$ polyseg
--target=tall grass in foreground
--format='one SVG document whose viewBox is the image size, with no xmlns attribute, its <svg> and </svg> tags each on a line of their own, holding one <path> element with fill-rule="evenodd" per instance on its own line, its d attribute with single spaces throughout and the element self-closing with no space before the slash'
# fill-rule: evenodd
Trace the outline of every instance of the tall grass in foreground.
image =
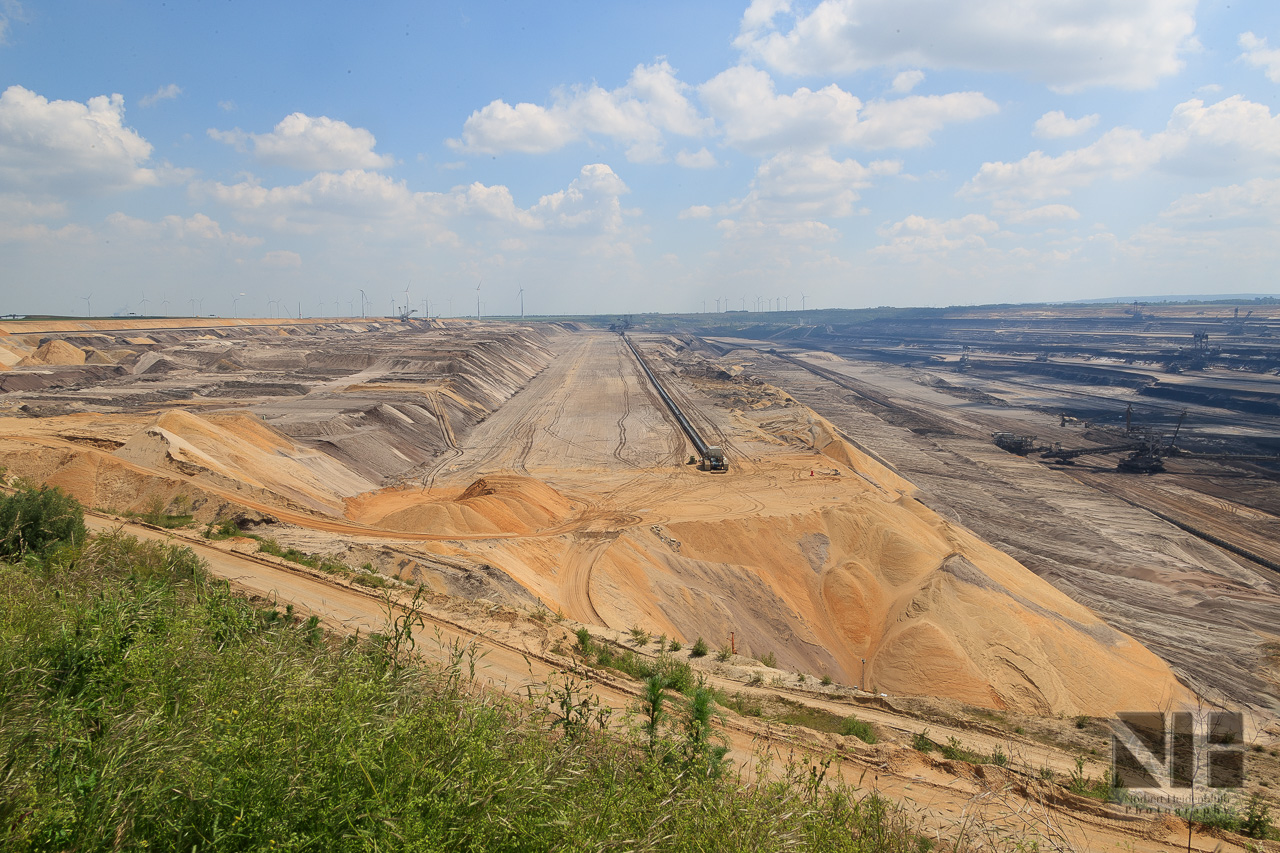
<svg viewBox="0 0 1280 853">
<path fill-rule="evenodd" d="M 0 848 L 6 850 L 423 850 L 762 850 L 899 851 L 928 849 L 896 809 L 874 795 L 781 782 L 751 786 L 688 772 L 648 748 L 648 738 L 629 738 L 591 728 L 567 736 L 544 706 L 476 690 L 455 670 L 395 665 L 377 641 L 328 641 L 308 622 L 250 604 L 206 576 L 192 552 L 116 534 L 0 569 Z"/>
</svg>

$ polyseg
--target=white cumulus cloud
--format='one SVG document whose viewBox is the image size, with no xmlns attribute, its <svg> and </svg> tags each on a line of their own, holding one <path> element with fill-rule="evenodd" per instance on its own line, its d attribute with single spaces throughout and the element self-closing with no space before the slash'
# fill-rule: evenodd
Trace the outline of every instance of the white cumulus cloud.
<svg viewBox="0 0 1280 853">
<path fill-rule="evenodd" d="M 1090 114 L 1077 119 L 1069 119 L 1062 110 L 1058 110 L 1045 113 L 1035 123 L 1033 132 L 1036 137 L 1052 139 L 1076 136 L 1086 132 L 1096 126 L 1100 118 L 1099 114 Z"/>
<path fill-rule="evenodd" d="M 907 66 L 1018 73 L 1066 92 L 1098 85 L 1143 90 L 1183 68 L 1182 54 L 1195 48 L 1195 0 L 1136 0 L 1124 3 L 985 0 L 825 0 L 797 12 L 788 1 L 755 0 L 743 15 L 736 47 L 787 75 L 839 75 L 879 66 Z"/>
<path fill-rule="evenodd" d="M 1081 214 L 1073 207 L 1063 204 L 1049 204 L 1028 209 L 1016 208 L 1006 210 L 1001 218 L 1012 224 L 1039 224 L 1078 220 Z"/>
<path fill-rule="evenodd" d="M 769 153 L 787 149 L 820 150 L 835 146 L 859 145 L 866 148 L 917 147 L 929 144 L 932 134 L 950 123 L 968 121 L 997 112 L 997 105 L 978 92 L 965 92 L 928 96 L 910 96 L 893 100 L 864 102 L 833 83 L 817 91 L 802 87 L 790 94 L 777 94 L 772 77 L 765 71 L 745 64 L 726 70 L 702 85 L 698 91 L 710 114 L 720 123 L 726 143 L 753 153 Z"/>
<path fill-rule="evenodd" d="M 1280 179 L 1255 178 L 1242 184 L 1216 187 L 1206 192 L 1184 196 L 1174 202 L 1160 214 L 1161 219 L 1184 224 L 1199 224 L 1212 223 L 1218 226 L 1233 224 L 1254 224 L 1272 227 L 1280 224 Z"/>
<path fill-rule="evenodd" d="M 1253 67 L 1262 69 L 1270 81 L 1280 84 L 1280 49 L 1269 48 L 1266 37 L 1259 37 L 1250 31 L 1239 35 L 1238 44 L 1244 51 L 1240 58 Z"/>
<path fill-rule="evenodd" d="M 906 94 L 913 90 L 918 84 L 924 80 L 925 76 L 924 72 L 919 70 L 909 70 L 898 73 L 894 78 L 891 85 L 891 91 L 897 94 Z"/>
<path fill-rule="evenodd" d="M 717 167 L 719 164 L 715 157 L 707 148 L 703 147 L 698 152 L 691 152 L 684 150 L 679 151 L 675 158 L 676 164 L 684 168 L 699 169 L 709 169 Z"/>
<path fill-rule="evenodd" d="M 575 87 L 556 92 L 550 107 L 527 103 L 511 104 L 499 99 L 472 113 L 464 124 L 461 138 L 448 141 L 457 150 L 494 154 L 507 152 L 546 153 L 596 134 L 628 146 L 627 158 L 636 162 L 661 162 L 664 158 L 664 133 L 700 138 L 712 129 L 711 122 L 697 112 L 686 96 L 690 87 L 677 79 L 674 69 L 663 59 L 653 64 L 637 66 L 624 86 L 609 91 L 597 85 Z"/>
<path fill-rule="evenodd" d="M 230 246 L 258 246 L 264 241 L 260 238 L 223 230 L 218 222 L 201 212 L 187 218 L 176 215 L 165 216 L 160 221 L 149 221 L 129 216 L 120 211 L 107 217 L 107 223 L 117 232 L 139 240 L 160 241 L 171 244 L 184 242 L 224 244 Z"/>
<path fill-rule="evenodd" d="M 563 190 L 544 196 L 529 208 L 519 208 L 507 186 L 476 183 L 455 187 L 444 193 L 411 191 L 405 183 L 376 172 L 360 170 L 320 173 L 299 184 L 266 188 L 252 179 L 229 185 L 218 182 L 193 183 L 190 194 L 197 201 L 211 200 L 226 207 L 238 221 L 285 233 L 346 235 L 357 233 L 391 239 L 424 232 L 432 239 L 454 240 L 451 230 L 465 220 L 508 226 L 524 231 L 585 231 L 612 233 L 620 230 L 623 214 L 619 198 L 630 190 L 606 164 L 590 164 Z"/>
<path fill-rule="evenodd" d="M 298 268 L 302 266 L 302 258 L 298 253 L 288 250 L 273 250 L 265 253 L 261 259 L 262 266 L 275 269 L 283 269 Z"/>
<path fill-rule="evenodd" d="M 959 249 L 982 250 L 987 249 L 987 238 L 1000 232 L 999 227 L 995 221 L 981 214 L 970 214 L 963 217 L 947 220 L 932 219 L 915 215 L 877 230 L 885 242 L 873 251 L 880 254 L 905 255 L 919 255 Z"/>
<path fill-rule="evenodd" d="M 1177 174 L 1206 175 L 1228 175 L 1256 169 L 1280 167 L 1280 116 L 1272 116 L 1268 107 L 1236 95 L 1209 106 L 1199 99 L 1188 100 L 1176 106 L 1165 129 L 1149 136 L 1130 128 L 1114 128 L 1090 145 L 1054 157 L 1035 150 L 1018 162 L 986 162 L 962 190 L 968 194 L 1041 199 L 1066 195 L 1101 178 L 1124 179 L 1156 167 Z"/>
<path fill-rule="evenodd" d="M 911 96 L 893 100 L 868 102 L 865 106 L 856 138 L 861 147 L 876 149 L 889 148 L 916 148 L 930 144 L 932 135 L 949 124 L 975 120 L 998 112 L 998 106 L 979 92 L 957 92 L 943 95 Z"/>
<path fill-rule="evenodd" d="M 678 219 L 703 219 L 708 218 L 712 215 L 713 210 L 710 206 L 704 205 L 693 205 L 679 212 Z"/>
<path fill-rule="evenodd" d="M 9 32 L 11 21 L 16 20 L 20 21 L 24 20 L 24 11 L 18 0 L 0 0 L 0 47 L 9 43 Z"/>
<path fill-rule="evenodd" d="M 170 83 L 157 89 L 154 93 L 144 96 L 139 99 L 139 105 L 143 107 L 150 107 L 162 101 L 174 99 L 178 97 L 182 92 L 182 88 L 175 83 Z"/>
<path fill-rule="evenodd" d="M 325 116 L 314 117 L 297 111 L 281 120 L 271 132 L 263 134 L 246 133 L 238 129 L 230 131 L 208 130 L 210 137 L 245 150 L 251 144 L 255 158 L 263 163 L 290 167 L 306 171 L 333 171 L 355 169 L 379 169 L 394 165 L 394 156 L 375 154 L 376 139 L 371 132 Z"/>
<path fill-rule="evenodd" d="M 62 100 L 52 101 L 15 84 L 0 94 L 0 189 L 26 190 L 42 196 L 51 193 L 70 196 L 155 185 L 161 182 L 161 170 L 146 166 L 153 147 L 133 129 L 124 126 L 124 100 L 120 94 L 95 96 L 86 103 Z"/>
<path fill-rule="evenodd" d="M 591 164 L 582 167 L 580 174 L 564 190 L 544 196 L 529 210 L 529 214 L 547 228 L 576 229 L 588 226 L 606 233 L 615 233 L 621 230 L 622 220 L 621 196 L 630 191 L 624 182 L 606 164 Z"/>
<path fill-rule="evenodd" d="M 860 199 L 860 191 L 871 185 L 875 176 L 896 173 L 901 165 L 892 161 L 879 161 L 866 166 L 852 159 L 838 160 L 825 153 L 782 152 L 759 165 L 750 191 L 741 207 L 750 219 L 797 221 L 817 220 L 830 217 L 846 217 L 855 214 L 854 203 Z"/>
</svg>

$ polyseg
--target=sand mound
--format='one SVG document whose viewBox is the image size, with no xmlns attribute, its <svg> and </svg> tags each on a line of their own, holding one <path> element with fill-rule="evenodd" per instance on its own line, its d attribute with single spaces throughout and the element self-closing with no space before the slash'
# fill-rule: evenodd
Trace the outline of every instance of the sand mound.
<svg viewBox="0 0 1280 853">
<path fill-rule="evenodd" d="M 668 523 L 661 535 L 631 530 L 622 536 L 594 564 L 592 582 L 597 609 L 609 624 L 641 624 L 688 640 L 700 635 L 717 645 L 731 633 L 755 654 L 775 653 L 782 667 L 831 676 L 847 684 L 861 684 L 865 658 L 867 687 L 894 694 L 942 696 L 977 705 L 1041 713 L 1102 714 L 1170 699 L 1175 704 L 1187 695 L 1165 664 L 1139 643 L 1117 631 L 1009 557 L 906 497 L 891 502 L 867 493 L 848 504 L 793 515 Z"/>
<path fill-rule="evenodd" d="M 175 471 L 193 477 L 207 477 L 227 487 L 239 484 L 269 492 L 305 506 L 329 512 L 341 511 L 344 497 L 370 489 L 374 485 L 323 453 L 299 447 L 254 416 L 239 413 L 202 418 L 189 412 L 173 411 L 161 415 L 154 424 L 129 439 L 114 455 L 149 468 Z"/>
<path fill-rule="evenodd" d="M 806 407 L 796 406 L 780 411 L 776 410 L 752 415 L 757 428 L 785 443 L 813 449 L 840 465 L 850 469 L 867 481 L 883 490 L 909 496 L 917 494 L 917 488 L 886 463 L 849 440 L 829 421 Z"/>
<path fill-rule="evenodd" d="M 573 511 L 573 504 L 556 490 L 535 479 L 513 475 L 489 475 L 475 481 L 454 499 L 416 502 L 381 517 L 377 524 L 386 528 L 411 532 L 490 534 L 527 534 L 548 528 L 567 519 Z M 403 499 L 405 493 L 397 493 L 396 497 Z"/>
<path fill-rule="evenodd" d="M 86 355 L 84 351 L 62 340 L 55 339 L 47 342 L 19 362 L 19 366 L 70 365 L 80 365 L 85 363 Z"/>
<path fill-rule="evenodd" d="M 7 368 L 17 365 L 24 357 L 30 353 L 29 349 L 21 346 L 15 342 L 5 341 L 0 341 L 0 365 Z"/>
</svg>

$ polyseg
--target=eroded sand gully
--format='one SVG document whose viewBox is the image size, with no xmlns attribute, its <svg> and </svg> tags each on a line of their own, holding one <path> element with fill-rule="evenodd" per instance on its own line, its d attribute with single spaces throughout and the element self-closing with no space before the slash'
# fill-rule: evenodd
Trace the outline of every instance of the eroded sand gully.
<svg viewBox="0 0 1280 853">
<path fill-rule="evenodd" d="M 66 487 L 91 506 L 137 511 L 184 496 L 202 520 L 236 513 L 248 521 L 269 520 L 281 539 L 355 559 L 374 552 L 380 565 L 445 593 L 542 602 L 581 621 L 622 629 L 635 625 L 689 641 L 701 636 L 716 646 L 733 634 L 740 649 L 776 655 L 779 665 L 898 695 L 943 696 L 986 707 L 1069 714 L 1181 702 L 1189 696 L 1160 659 L 975 535 L 923 506 L 909 481 L 841 439 L 830 424 L 777 389 L 744 383 L 741 400 L 719 405 L 676 376 L 670 384 L 700 428 L 729 451 L 730 474 L 705 474 L 684 463 L 690 449 L 616 335 L 572 329 L 404 325 L 350 327 L 299 329 L 148 332 L 148 337 L 9 341 L 28 350 L 26 371 L 46 384 L 33 392 L 6 395 L 10 412 L 42 416 L 0 418 L 0 462 L 24 477 Z M 66 349 L 86 350 L 114 353 L 115 374 L 105 379 L 66 381 L 66 371 L 86 369 Z M 641 340 L 664 372 L 670 354 L 662 340 Z"/>
</svg>

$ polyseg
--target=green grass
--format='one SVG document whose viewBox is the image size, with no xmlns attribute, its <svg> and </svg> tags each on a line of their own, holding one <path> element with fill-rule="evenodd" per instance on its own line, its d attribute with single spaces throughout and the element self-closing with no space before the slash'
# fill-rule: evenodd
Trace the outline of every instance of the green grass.
<svg viewBox="0 0 1280 853">
<path fill-rule="evenodd" d="M 331 574 L 353 579 L 354 583 L 369 587 L 382 588 L 387 586 L 387 579 L 374 571 L 371 564 L 365 563 L 360 572 L 354 571 L 344 563 L 329 555 L 307 553 L 292 547 L 283 546 L 272 538 L 241 531 L 233 521 L 227 520 L 215 524 L 208 524 L 204 532 L 205 538 L 216 541 L 237 537 L 249 538 L 258 541 L 258 551 Z"/>
<path fill-rule="evenodd" d="M 193 523 L 195 516 L 188 514 L 180 515 L 126 512 L 125 517 L 139 519 L 149 524 L 167 529 L 175 529 L 187 526 Z"/>
<path fill-rule="evenodd" d="M 191 551 L 116 535 L 95 539 L 83 552 L 65 548 L 18 566 L 0 564 L 0 755 L 0 850 L 392 850 L 435 851 L 611 849 L 909 851 L 918 841 L 902 812 L 878 797 L 844 788 L 809 790 L 786 780 L 747 787 L 731 777 L 703 778 L 653 756 L 637 739 L 591 728 L 569 737 L 553 729 L 544 697 L 529 704 L 473 688 L 460 667 L 392 666 L 386 647 L 369 640 L 325 641 L 315 625 L 272 608 L 256 608 L 206 576 Z"/>
<path fill-rule="evenodd" d="M 876 744 L 878 739 L 871 725 L 858 719 L 853 714 L 844 719 L 841 725 L 840 734 L 848 736 L 853 736 L 869 744 Z"/>
</svg>

